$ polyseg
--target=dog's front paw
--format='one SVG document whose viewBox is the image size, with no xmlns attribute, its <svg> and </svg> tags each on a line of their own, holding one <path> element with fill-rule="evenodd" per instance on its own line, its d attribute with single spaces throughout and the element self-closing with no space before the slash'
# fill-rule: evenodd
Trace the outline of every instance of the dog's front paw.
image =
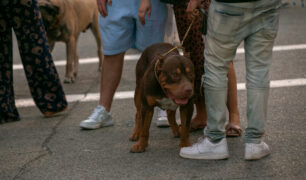
<svg viewBox="0 0 306 180">
<path fill-rule="evenodd" d="M 140 153 L 145 151 L 145 147 L 147 147 L 143 144 L 138 142 L 139 143 L 134 144 L 130 150 L 130 152 L 135 153 Z"/>
<path fill-rule="evenodd" d="M 179 146 L 180 148 L 184 147 L 188 147 L 191 146 L 190 142 L 181 142 Z"/>
<path fill-rule="evenodd" d="M 180 136 L 179 130 L 177 129 L 178 130 L 173 130 L 173 134 L 175 138 L 179 138 Z"/>
<path fill-rule="evenodd" d="M 75 78 L 73 77 L 65 77 L 64 82 L 66 84 L 70 84 L 75 82 Z"/>
<path fill-rule="evenodd" d="M 137 141 L 139 137 L 139 134 L 136 132 L 132 132 L 129 138 L 130 141 Z"/>
</svg>

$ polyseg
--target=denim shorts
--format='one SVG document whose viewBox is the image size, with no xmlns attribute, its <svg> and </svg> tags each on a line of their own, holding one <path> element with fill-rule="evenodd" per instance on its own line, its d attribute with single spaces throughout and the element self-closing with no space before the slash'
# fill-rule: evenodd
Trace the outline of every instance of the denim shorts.
<svg viewBox="0 0 306 180">
<path fill-rule="evenodd" d="M 104 55 L 112 55 L 119 54 L 126 51 L 133 46 L 142 51 L 149 46 L 153 44 L 163 42 L 165 24 L 167 16 L 167 10 L 166 5 L 158 0 L 151 1 L 152 8 L 151 9 L 151 18 L 146 17 L 146 22 L 144 26 L 142 26 L 138 18 L 138 11 L 140 0 L 113 0 L 112 5 L 107 7 L 108 16 L 103 17 L 99 14 L 99 25 L 102 38 L 103 50 Z"/>
</svg>

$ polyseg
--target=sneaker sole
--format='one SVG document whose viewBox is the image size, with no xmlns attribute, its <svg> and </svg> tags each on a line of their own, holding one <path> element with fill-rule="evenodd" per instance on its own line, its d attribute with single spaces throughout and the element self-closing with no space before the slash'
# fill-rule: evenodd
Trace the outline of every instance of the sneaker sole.
<svg viewBox="0 0 306 180">
<path fill-rule="evenodd" d="M 167 119 L 162 119 L 164 120 L 157 120 L 156 122 L 156 126 L 159 127 L 169 127 L 169 124 Z"/>
<path fill-rule="evenodd" d="M 266 157 L 270 155 L 270 153 L 267 153 L 267 154 L 260 156 L 256 157 L 256 156 L 251 157 L 253 156 L 247 157 L 245 157 L 245 160 L 250 161 L 254 160 L 258 160 Z"/>
<path fill-rule="evenodd" d="M 108 122 L 110 123 L 100 124 L 102 125 L 90 126 L 80 125 L 81 128 L 84 129 L 92 130 L 97 129 L 104 127 L 114 126 L 113 125 L 115 124 L 112 122 Z"/>
<path fill-rule="evenodd" d="M 206 155 L 202 154 L 198 155 L 192 155 L 180 153 L 179 155 L 184 158 L 193 159 L 197 159 L 212 160 L 217 160 L 228 159 L 229 155 L 228 154 L 212 155 Z"/>
</svg>

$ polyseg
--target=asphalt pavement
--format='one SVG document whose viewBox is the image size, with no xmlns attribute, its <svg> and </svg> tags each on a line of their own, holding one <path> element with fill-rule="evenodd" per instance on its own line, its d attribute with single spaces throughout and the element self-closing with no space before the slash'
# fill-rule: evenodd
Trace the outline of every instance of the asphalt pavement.
<svg viewBox="0 0 306 180">
<path fill-rule="evenodd" d="M 135 66 L 140 52 L 130 49 L 127 54 L 122 77 L 111 111 L 116 126 L 89 131 L 82 130 L 78 127 L 80 122 L 88 117 L 98 103 L 97 97 L 99 90 L 99 73 L 97 69 L 97 62 L 88 63 L 88 58 L 97 58 L 95 41 L 90 31 L 81 35 L 78 44 L 78 50 L 80 58 L 85 63 L 80 65 L 78 77 L 74 84 L 62 84 L 69 101 L 69 106 L 66 112 L 50 118 L 45 118 L 31 102 L 31 98 L 23 70 L 15 67 L 14 74 L 14 81 L 15 95 L 22 121 L 0 124 L 0 179 L 52 180 L 57 179 L 65 180 L 88 179 L 228 179 L 306 179 L 306 35 L 306 9 L 301 7 L 281 9 L 280 26 L 278 36 L 276 40 L 271 69 L 271 79 L 274 84 L 270 91 L 268 117 L 264 139 L 270 146 L 272 150 L 272 155 L 258 161 L 245 161 L 243 137 L 233 138 L 228 138 L 230 156 L 228 160 L 192 160 L 179 158 L 179 139 L 173 137 L 170 128 L 157 128 L 154 119 L 150 129 L 149 146 L 145 152 L 135 154 L 128 152 L 134 143 L 127 140 L 134 124 L 135 108 L 131 94 L 135 88 Z M 242 85 L 245 81 L 245 65 L 243 52 L 237 54 L 234 61 L 238 83 L 239 109 L 242 128 L 246 127 L 246 92 Z M 66 59 L 65 45 L 59 42 L 52 53 L 56 63 Z M 14 66 L 21 65 L 15 40 L 14 45 Z M 203 135 L 202 131 L 191 133 L 191 143 L 195 142 Z M 65 73 L 65 66 L 59 64 L 57 68 L 62 81 Z M 90 94 L 93 98 L 88 98 Z"/>
</svg>

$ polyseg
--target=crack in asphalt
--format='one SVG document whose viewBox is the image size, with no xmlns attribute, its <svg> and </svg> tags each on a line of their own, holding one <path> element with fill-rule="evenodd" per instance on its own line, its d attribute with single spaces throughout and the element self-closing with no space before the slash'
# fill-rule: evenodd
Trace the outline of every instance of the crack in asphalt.
<svg viewBox="0 0 306 180">
<path fill-rule="evenodd" d="M 22 174 L 24 174 L 25 173 L 27 168 L 33 163 L 48 155 L 52 155 L 53 153 L 51 149 L 48 145 L 49 143 L 52 139 L 57 133 L 57 129 L 64 121 L 70 114 L 71 111 L 75 109 L 76 106 L 80 103 L 82 99 L 81 99 L 77 101 L 76 101 L 72 107 L 64 114 L 62 116 L 55 125 L 52 129 L 51 133 L 49 134 L 43 142 L 41 146 L 43 151 L 40 152 L 44 152 L 38 155 L 34 158 L 25 163 L 19 170 L 16 175 L 11 179 L 14 180 L 21 178 Z M 84 98 L 86 98 L 87 95 L 94 86 L 97 85 L 97 81 L 100 82 L 100 72 L 98 72 L 98 77 L 94 78 L 94 79 L 93 83 L 89 86 L 88 90 L 83 94 L 85 94 Z"/>
</svg>

